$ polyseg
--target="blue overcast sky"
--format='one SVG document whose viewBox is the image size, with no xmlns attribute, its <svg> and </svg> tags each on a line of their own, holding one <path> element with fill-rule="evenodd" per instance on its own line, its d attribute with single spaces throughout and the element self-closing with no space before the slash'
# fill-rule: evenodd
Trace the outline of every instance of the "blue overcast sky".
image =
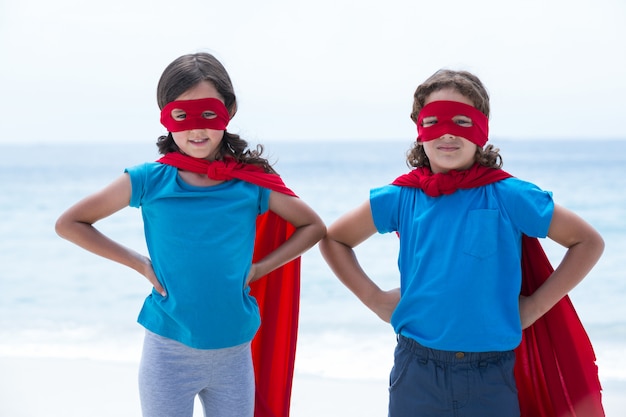
<svg viewBox="0 0 626 417">
<path fill-rule="evenodd" d="M 166 65 L 181 54 L 200 51 L 212 52 L 223 62 L 232 77 L 239 100 L 239 111 L 229 127 L 253 143 L 270 140 L 403 139 L 415 137 L 415 128 L 408 117 L 415 87 L 439 68 L 465 69 L 476 73 L 488 87 L 492 101 L 491 138 L 524 139 L 556 138 L 575 139 L 626 138 L 624 102 L 626 98 L 626 2 L 622 0 L 427 1 L 413 0 L 281 0 L 213 1 L 111 0 L 96 2 L 80 0 L 0 0 L 0 143 L 101 142 L 152 142 L 162 132 L 155 97 L 156 83 Z"/>
</svg>

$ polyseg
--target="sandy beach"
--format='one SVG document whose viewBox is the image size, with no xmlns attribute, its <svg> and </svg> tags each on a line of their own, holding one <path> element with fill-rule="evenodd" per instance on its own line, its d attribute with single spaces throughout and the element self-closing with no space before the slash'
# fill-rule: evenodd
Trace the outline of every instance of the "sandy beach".
<svg viewBox="0 0 626 417">
<path fill-rule="evenodd" d="M 109 362 L 84 359 L 22 358 L 2 357 L 0 361 L 0 417 L 34 417 L 38 416 L 57 417 L 136 417 L 141 416 L 137 390 L 136 376 L 137 362 Z M 387 415 L 387 393 L 385 380 L 342 380 L 297 374 L 294 380 L 291 417 L 341 416 L 382 417 Z M 604 384 L 604 406 L 608 417 L 621 417 L 626 407 L 626 381 L 610 381 Z M 193 417 L 202 417 L 202 412 L 198 403 Z"/>
<path fill-rule="evenodd" d="M 85 359 L 12 358 L 2 357 L 0 361 L 0 417 L 33 417 L 37 416 L 58 417 L 137 417 L 141 415 L 137 387 L 137 363 L 108 362 Z M 291 415 L 295 417 L 332 416 L 386 416 L 386 381 L 359 381 L 337 380 L 301 375 L 297 375 L 294 380 Z M 200 405 L 196 403 L 194 417 L 202 417 Z"/>
</svg>

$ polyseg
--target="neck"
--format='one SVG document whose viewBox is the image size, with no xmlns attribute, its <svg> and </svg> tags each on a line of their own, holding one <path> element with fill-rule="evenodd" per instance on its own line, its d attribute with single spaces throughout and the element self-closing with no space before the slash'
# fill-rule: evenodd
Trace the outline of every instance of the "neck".
<svg viewBox="0 0 626 417">
<path fill-rule="evenodd" d="M 193 186 L 200 187 L 207 187 L 217 185 L 222 183 L 225 181 L 216 180 L 209 178 L 207 174 L 202 174 L 183 170 L 179 168 L 178 173 L 179 177 L 186 183 Z"/>
</svg>

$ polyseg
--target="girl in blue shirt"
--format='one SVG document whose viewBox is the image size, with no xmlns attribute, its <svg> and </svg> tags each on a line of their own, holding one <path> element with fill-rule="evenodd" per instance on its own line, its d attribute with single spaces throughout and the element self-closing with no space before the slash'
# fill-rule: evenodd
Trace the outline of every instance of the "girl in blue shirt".
<svg viewBox="0 0 626 417">
<path fill-rule="evenodd" d="M 145 277 L 154 288 L 146 299 L 138 321 L 147 329 L 139 375 L 142 412 L 145 417 L 192 416 L 194 399 L 198 394 L 208 416 L 253 416 L 255 404 L 255 385 L 250 343 L 260 325 L 259 307 L 248 285 L 298 257 L 321 239 L 326 228 L 316 213 L 303 201 L 288 192 L 278 192 L 254 182 L 239 180 L 232 172 L 253 172 L 253 176 L 276 174 L 262 154 L 263 148 L 249 149 L 246 141 L 225 129 L 238 108 L 230 78 L 221 63 L 210 54 L 199 53 L 179 57 L 165 69 L 158 84 L 157 95 L 162 124 L 169 130 L 157 143 L 160 153 L 167 156 L 176 154 L 184 161 L 201 166 L 201 170 L 183 169 L 169 163 L 150 162 L 126 169 L 125 173 L 102 190 L 80 201 L 61 215 L 56 224 L 56 230 L 59 235 L 94 253 L 132 268 Z M 149 256 L 145 256 L 110 239 L 95 228 L 94 223 L 128 206 L 141 207 Z M 271 211 L 292 225 L 295 230 L 283 244 L 253 263 L 257 216 Z M 275 175 L 269 175 L 273 180 L 282 183 Z"/>
</svg>

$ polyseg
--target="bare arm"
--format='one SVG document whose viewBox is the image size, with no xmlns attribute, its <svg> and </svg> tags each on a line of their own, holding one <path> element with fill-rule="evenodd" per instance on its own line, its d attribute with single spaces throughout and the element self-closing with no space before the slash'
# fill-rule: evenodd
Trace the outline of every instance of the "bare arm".
<svg viewBox="0 0 626 417">
<path fill-rule="evenodd" d="M 248 283 L 256 280 L 299 256 L 313 246 L 323 237 L 326 232 L 326 227 L 321 219 L 305 202 L 298 198 L 273 191 L 270 195 L 269 205 L 269 209 L 293 225 L 296 229 L 289 239 L 265 257 L 254 264 L 248 279 Z"/>
<path fill-rule="evenodd" d="M 361 267 L 357 259 L 353 248 L 376 233 L 376 228 L 373 221 L 369 200 L 359 207 L 343 216 L 330 226 L 327 235 L 320 243 L 320 249 L 324 258 L 340 281 L 361 300 L 364 304 L 385 321 L 389 322 L 392 314 L 399 301 L 400 295 L 399 289 L 388 291 L 381 290 L 368 276 Z"/>
<path fill-rule="evenodd" d="M 562 298 L 583 280 L 599 259 L 604 249 L 604 241 L 597 231 L 590 225 L 574 213 L 556 204 L 548 233 L 548 237 L 568 249 L 560 263 L 548 280 L 531 295 L 520 299 L 520 311 L 523 328 L 527 328 L 548 311 Z"/>
<path fill-rule="evenodd" d="M 131 186 L 128 174 L 124 174 L 102 190 L 83 199 L 64 212 L 58 219 L 55 226 L 56 234 L 91 252 L 129 267 L 144 275 L 161 294 L 165 295 L 164 290 L 155 276 L 150 259 L 114 241 L 103 234 L 93 226 L 96 222 L 111 215 L 129 205 L 131 192 Z"/>
</svg>

